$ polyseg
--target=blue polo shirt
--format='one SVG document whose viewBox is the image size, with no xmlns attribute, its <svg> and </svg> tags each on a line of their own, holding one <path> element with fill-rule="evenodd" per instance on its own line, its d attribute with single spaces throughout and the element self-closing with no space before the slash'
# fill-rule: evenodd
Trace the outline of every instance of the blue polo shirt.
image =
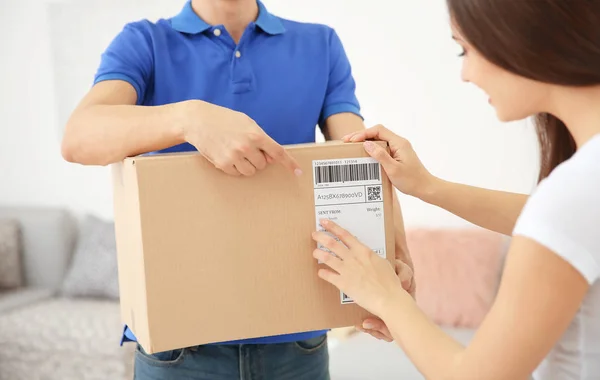
<svg viewBox="0 0 600 380">
<path fill-rule="evenodd" d="M 320 125 L 331 115 L 344 112 L 360 114 L 351 68 L 340 39 L 333 29 L 324 25 L 290 21 L 270 14 L 262 3 L 258 0 L 259 14 L 256 20 L 248 25 L 237 45 L 223 25 L 209 25 L 194 12 L 190 2 L 186 3 L 181 12 L 173 18 L 152 22 L 144 20 L 127 24 L 103 53 L 94 83 L 109 80 L 121 80 L 130 83 L 137 93 L 137 106 L 156 106 L 194 99 L 199 99 L 247 114 L 270 136 L 281 145 L 315 142 L 315 126 Z M 224 343 L 278 343 L 308 339 L 325 333 L 324 330 L 303 333 L 244 340 Z M 190 151 L 196 148 L 185 142 L 158 152 Z M 121 343 L 135 340 L 133 333 L 125 326 Z"/>
</svg>

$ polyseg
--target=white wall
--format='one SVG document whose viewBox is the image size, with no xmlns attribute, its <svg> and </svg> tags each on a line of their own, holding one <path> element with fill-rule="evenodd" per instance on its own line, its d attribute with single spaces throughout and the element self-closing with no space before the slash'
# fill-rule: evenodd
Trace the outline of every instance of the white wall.
<svg viewBox="0 0 600 380">
<path fill-rule="evenodd" d="M 109 177 L 106 168 L 86 168 L 66 164 L 61 158 L 55 106 L 56 99 L 54 91 L 50 40 L 44 2 L 30 0 L 0 0 L 1 5 L 0 18 L 0 47 L 3 57 L 0 62 L 0 204 L 23 205 L 66 206 L 80 213 L 91 211 L 101 216 L 108 216 L 112 214 Z"/>
<path fill-rule="evenodd" d="M 510 191 L 527 192 L 534 186 L 537 166 L 537 153 L 533 131 L 525 122 L 502 124 L 498 122 L 484 95 L 472 86 L 461 82 L 459 51 L 450 38 L 444 0 L 394 2 L 399 11 L 392 10 L 387 0 L 362 0 L 264 0 L 268 8 L 283 17 L 329 24 L 339 32 L 352 63 L 358 86 L 358 93 L 368 125 L 382 123 L 411 140 L 424 163 L 433 173 L 446 179 Z M 112 216 L 112 201 L 108 168 L 84 167 L 63 162 L 59 150 L 60 133 L 67 115 L 90 85 L 102 51 L 125 22 L 142 18 L 168 17 L 179 11 L 185 0 L 108 0 L 82 1 L 0 0 L 0 50 L 4 57 L 0 63 L 0 204 L 25 204 L 65 206 L 79 213 L 90 212 L 106 217 Z M 463 225 L 463 221 L 443 211 L 411 198 L 401 196 L 405 217 L 408 225 Z"/>
</svg>

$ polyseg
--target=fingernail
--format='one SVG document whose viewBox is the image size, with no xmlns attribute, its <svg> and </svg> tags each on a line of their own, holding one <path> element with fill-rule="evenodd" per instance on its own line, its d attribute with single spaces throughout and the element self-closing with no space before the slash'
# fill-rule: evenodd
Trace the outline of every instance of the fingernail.
<svg viewBox="0 0 600 380">
<path fill-rule="evenodd" d="M 373 329 L 375 327 L 372 323 L 368 322 L 364 322 L 363 324 L 363 328 L 368 329 Z"/>
<path fill-rule="evenodd" d="M 373 152 L 373 151 L 375 148 L 375 144 L 369 141 L 365 142 L 364 143 L 364 149 L 368 152 Z"/>
<path fill-rule="evenodd" d="M 325 226 L 329 224 L 329 220 L 325 219 L 321 219 L 323 220 L 320 220 L 320 224 L 323 226 Z"/>
<path fill-rule="evenodd" d="M 294 173 L 296 176 L 301 176 L 303 173 L 301 169 L 296 169 L 295 168 Z"/>
</svg>

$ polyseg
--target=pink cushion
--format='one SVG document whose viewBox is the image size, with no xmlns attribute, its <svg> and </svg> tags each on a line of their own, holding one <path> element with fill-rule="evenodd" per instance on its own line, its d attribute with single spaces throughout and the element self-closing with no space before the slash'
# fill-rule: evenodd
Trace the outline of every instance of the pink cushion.
<svg viewBox="0 0 600 380">
<path fill-rule="evenodd" d="M 477 228 L 466 228 L 462 229 L 415 229 L 407 231 L 407 239 L 414 265 L 417 285 L 416 299 L 418 304 L 433 321 L 444 326 L 475 328 L 479 325 L 493 302 L 498 286 L 503 263 L 505 240 L 502 235 Z"/>
</svg>

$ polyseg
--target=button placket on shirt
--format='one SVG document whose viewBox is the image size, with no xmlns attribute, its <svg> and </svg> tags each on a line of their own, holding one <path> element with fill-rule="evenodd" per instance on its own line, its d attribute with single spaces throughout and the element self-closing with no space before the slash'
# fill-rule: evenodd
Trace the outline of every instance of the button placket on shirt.
<svg viewBox="0 0 600 380">
<path fill-rule="evenodd" d="M 235 93 L 244 93 L 252 90 L 253 86 L 253 77 L 252 66 L 247 57 L 246 52 L 249 43 L 253 40 L 252 35 L 255 31 L 254 25 L 250 25 L 238 43 L 234 48 L 231 64 L 231 79 L 232 91 Z"/>
<path fill-rule="evenodd" d="M 237 45 L 221 24 L 212 28 L 213 38 L 221 44 L 229 53 L 231 58 L 230 65 L 230 82 L 233 93 L 243 93 L 251 90 L 252 86 L 253 76 L 252 68 L 249 62 L 244 59 L 245 54 L 242 51 L 247 48 L 247 44 L 252 40 L 252 34 L 256 29 L 254 25 L 250 25 L 245 32 Z"/>
<path fill-rule="evenodd" d="M 235 48 L 235 43 L 226 30 L 223 25 L 217 25 L 219 26 L 214 26 L 210 33 L 212 33 L 212 39 L 228 49 L 228 52 Z"/>
<path fill-rule="evenodd" d="M 233 47 L 233 56 L 238 59 L 241 58 L 242 54 L 240 50 L 242 44 L 245 39 L 247 39 L 243 37 L 247 37 L 246 34 L 254 32 L 255 28 L 254 25 L 248 27 L 239 43 L 236 45 L 230 36 L 229 38 L 225 40 L 221 39 L 221 41 L 226 42 L 228 45 Z M 221 26 L 216 26 L 212 32 L 215 37 L 225 37 L 224 33 Z"/>
</svg>

